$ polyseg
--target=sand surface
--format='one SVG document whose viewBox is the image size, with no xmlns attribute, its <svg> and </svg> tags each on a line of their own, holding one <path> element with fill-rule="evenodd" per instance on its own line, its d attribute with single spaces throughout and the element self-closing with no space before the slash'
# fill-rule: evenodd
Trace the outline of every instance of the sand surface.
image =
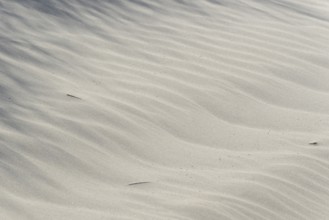
<svg viewBox="0 0 329 220">
<path fill-rule="evenodd" d="M 9 220 L 253 220 L 329 220 L 329 2 L 324 0 L 101 0 L 0 0 L 0 220 Z"/>
</svg>

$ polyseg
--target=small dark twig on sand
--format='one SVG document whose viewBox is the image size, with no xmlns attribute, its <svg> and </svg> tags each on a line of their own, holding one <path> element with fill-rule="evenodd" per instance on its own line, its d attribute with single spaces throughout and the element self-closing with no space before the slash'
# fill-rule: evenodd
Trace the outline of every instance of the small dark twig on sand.
<svg viewBox="0 0 329 220">
<path fill-rule="evenodd" d="M 78 97 L 70 94 L 66 94 L 67 96 L 73 98 L 80 99 L 82 99 Z"/>
<path fill-rule="evenodd" d="M 134 182 L 136 183 L 131 183 L 127 185 L 129 186 L 142 184 L 146 184 L 151 182 Z"/>
<path fill-rule="evenodd" d="M 318 145 L 318 142 L 310 142 L 309 145 Z"/>
</svg>

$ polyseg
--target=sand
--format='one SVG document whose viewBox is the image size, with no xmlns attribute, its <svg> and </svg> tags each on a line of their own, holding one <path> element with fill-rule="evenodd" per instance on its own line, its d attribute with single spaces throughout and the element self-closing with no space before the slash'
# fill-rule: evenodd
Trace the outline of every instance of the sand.
<svg viewBox="0 0 329 220">
<path fill-rule="evenodd" d="M 175 0 L 69 0 L 0 0 L 0 220 L 130 220 L 327 220 L 329 215 L 329 5 L 327 0 Z"/>
</svg>

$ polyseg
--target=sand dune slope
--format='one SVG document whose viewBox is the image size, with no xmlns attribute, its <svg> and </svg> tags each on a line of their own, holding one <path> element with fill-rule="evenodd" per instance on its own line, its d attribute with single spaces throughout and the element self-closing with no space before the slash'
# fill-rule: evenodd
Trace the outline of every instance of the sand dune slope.
<svg viewBox="0 0 329 220">
<path fill-rule="evenodd" d="M 173 220 L 329 220 L 329 2 L 324 0 L 206 0 L 202 1 L 192 0 L 69 0 L 0 0 L 0 219 L 19 220 L 106 220 L 110 219 Z"/>
</svg>

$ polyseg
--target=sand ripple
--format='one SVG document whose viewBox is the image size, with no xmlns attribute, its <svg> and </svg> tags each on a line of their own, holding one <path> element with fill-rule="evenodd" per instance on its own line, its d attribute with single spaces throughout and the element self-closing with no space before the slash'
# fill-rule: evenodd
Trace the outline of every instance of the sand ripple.
<svg viewBox="0 0 329 220">
<path fill-rule="evenodd" d="M 0 219 L 173 219 L 177 220 L 290 219 L 328 219 L 329 213 L 329 83 L 329 4 L 323 0 L 270 0 L 266 1 L 254 0 L 229 1 L 225 0 L 190 1 L 102 0 L 42 1 L 30 0 L 0 0 Z"/>
</svg>

